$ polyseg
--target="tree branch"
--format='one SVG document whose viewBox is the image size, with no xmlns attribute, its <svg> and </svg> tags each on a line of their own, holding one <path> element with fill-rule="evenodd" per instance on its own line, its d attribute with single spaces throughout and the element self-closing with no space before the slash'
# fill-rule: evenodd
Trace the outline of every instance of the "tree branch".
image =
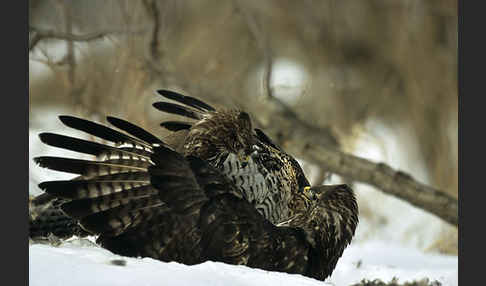
<svg viewBox="0 0 486 286">
<path fill-rule="evenodd" d="M 457 226 L 458 222 L 458 203 L 456 199 L 444 192 L 421 183 L 415 180 L 409 175 L 403 172 L 395 170 L 386 164 L 380 163 L 375 163 L 365 159 L 330 148 L 314 144 L 308 140 L 300 138 L 287 138 L 288 145 L 285 146 L 287 150 L 315 163 L 329 171 L 354 180 L 366 183 L 375 187 L 387 193 L 407 201 L 413 205 L 423 209 L 436 215 L 449 223 Z"/>
<path fill-rule="evenodd" d="M 50 38 L 63 40 L 74 41 L 89 41 L 107 36 L 108 32 L 95 32 L 83 35 L 76 35 L 68 33 L 59 32 L 52 30 L 40 30 L 36 28 L 30 27 L 31 33 L 35 33 L 32 38 L 29 44 L 29 50 L 32 50 L 35 46 L 40 40 Z"/>
<path fill-rule="evenodd" d="M 78 42 L 85 42 L 94 40 L 105 37 L 111 34 L 122 33 L 127 33 L 127 31 L 121 30 L 105 30 L 81 35 L 77 35 L 68 33 L 60 32 L 53 30 L 44 30 L 40 29 L 30 26 L 29 29 L 32 34 L 29 43 L 29 51 L 33 49 L 38 43 L 40 41 L 44 39 L 54 39 L 71 41 Z M 128 31 L 128 33 L 132 33 L 134 34 L 139 33 L 143 33 L 145 30 L 141 30 L 137 31 Z"/>
</svg>

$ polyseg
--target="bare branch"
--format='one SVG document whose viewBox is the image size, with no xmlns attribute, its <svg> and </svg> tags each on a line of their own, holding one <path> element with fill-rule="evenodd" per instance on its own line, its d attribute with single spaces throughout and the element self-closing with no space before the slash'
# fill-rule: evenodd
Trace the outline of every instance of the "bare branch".
<svg viewBox="0 0 486 286">
<path fill-rule="evenodd" d="M 63 32 L 59 32 L 54 30 L 44 30 L 36 28 L 31 26 L 29 29 L 32 34 L 29 44 L 29 50 L 32 50 L 38 43 L 40 41 L 44 39 L 54 39 L 71 41 L 78 42 L 86 42 L 102 38 L 110 35 L 111 34 L 120 34 L 127 33 L 136 34 L 145 32 L 144 29 L 132 31 L 118 30 L 104 30 L 85 34 L 81 35 L 77 35 Z"/>
<path fill-rule="evenodd" d="M 35 33 L 29 44 L 29 50 L 32 50 L 35 46 L 40 40 L 50 38 L 63 40 L 74 41 L 89 41 L 104 37 L 111 32 L 96 32 L 90 33 L 83 35 L 76 35 L 68 33 L 53 31 L 55 30 L 40 30 L 36 28 L 30 27 L 33 33 Z"/>
<path fill-rule="evenodd" d="M 65 60 L 69 66 L 68 77 L 71 90 L 73 91 L 75 84 L 76 61 L 75 57 L 73 41 L 68 39 L 67 43 L 67 47 L 66 56 Z M 62 11 L 64 18 L 65 30 L 67 34 L 72 34 L 73 26 L 72 13 L 71 6 L 66 4 L 64 1 L 61 0 L 57 2 Z"/>
<path fill-rule="evenodd" d="M 143 3 L 145 7 L 153 22 L 152 39 L 151 37 L 150 48 L 150 55 L 152 58 L 152 60 L 157 60 L 160 58 L 159 49 L 159 41 L 158 36 L 159 32 L 160 20 L 159 9 L 157 5 L 156 1 L 151 0 L 153 1 L 144 0 Z"/>
<path fill-rule="evenodd" d="M 436 215 L 453 225 L 458 225 L 458 201 L 443 191 L 428 186 L 417 181 L 404 172 L 398 171 L 383 163 L 375 163 L 365 159 L 330 148 L 320 146 L 301 138 L 288 138 L 290 145 L 286 146 L 290 151 L 301 155 L 305 159 L 311 160 L 333 173 L 358 181 L 369 184 L 387 193 L 407 201 L 412 204 Z"/>
</svg>

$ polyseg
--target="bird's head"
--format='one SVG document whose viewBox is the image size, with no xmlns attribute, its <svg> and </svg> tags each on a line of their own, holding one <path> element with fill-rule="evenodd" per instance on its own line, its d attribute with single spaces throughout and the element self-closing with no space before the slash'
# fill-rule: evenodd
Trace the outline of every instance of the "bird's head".
<svg viewBox="0 0 486 286">
<path fill-rule="evenodd" d="M 338 260 L 346 246 L 350 243 L 354 235 L 358 222 L 358 205 L 353 191 L 348 185 L 343 184 L 339 185 L 326 185 L 309 187 L 305 187 L 300 194 L 306 202 L 307 206 L 298 224 L 304 229 L 308 242 L 316 249 L 319 256 L 318 261 L 326 261 L 321 265 L 315 264 L 322 269 L 319 269 L 323 278 L 331 274 Z"/>
<path fill-rule="evenodd" d="M 358 223 L 358 207 L 354 191 L 346 184 L 339 185 L 325 185 L 309 187 L 305 187 L 303 191 L 304 195 L 310 200 L 309 215 L 313 229 L 325 228 L 325 232 L 320 233 L 324 236 L 322 239 L 329 243 L 345 243 L 346 245 L 350 243 Z"/>
<path fill-rule="evenodd" d="M 194 150 L 195 155 L 201 155 L 205 159 L 209 159 L 215 155 L 232 153 L 238 156 L 240 161 L 244 162 L 248 161 L 252 152 L 254 152 L 255 139 L 253 133 L 252 123 L 249 114 L 245 112 L 237 110 L 220 110 L 220 111 L 208 113 L 205 118 L 194 124 L 186 140 L 187 146 L 194 149 L 201 148 L 206 150 Z"/>
<path fill-rule="evenodd" d="M 251 119 L 248 113 L 241 111 L 236 111 L 233 115 L 233 119 L 229 123 L 234 127 L 227 130 L 227 136 L 223 147 L 230 152 L 236 154 L 243 162 L 247 162 L 249 159 L 249 157 L 254 150 L 255 140 L 252 126 Z"/>
</svg>

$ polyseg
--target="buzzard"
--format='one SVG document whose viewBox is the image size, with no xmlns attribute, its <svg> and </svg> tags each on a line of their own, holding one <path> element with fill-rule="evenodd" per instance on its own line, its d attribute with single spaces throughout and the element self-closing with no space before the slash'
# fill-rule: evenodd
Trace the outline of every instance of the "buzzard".
<svg viewBox="0 0 486 286">
<path fill-rule="evenodd" d="M 260 130 L 252 128 L 250 117 L 246 112 L 234 110 L 218 110 L 197 99 L 168 91 L 159 91 L 162 95 L 179 103 L 158 102 L 153 105 L 160 110 L 192 118 L 195 122 L 168 121 L 161 124 L 181 136 L 170 144 L 137 126 L 119 118 L 107 117 L 107 121 L 121 131 L 93 122 L 70 116 L 59 116 L 65 125 L 113 143 L 109 145 L 51 133 L 39 134 L 41 141 L 49 145 L 96 156 L 98 160 L 85 160 L 47 156 L 34 158 L 39 165 L 50 169 L 80 175 L 72 180 L 43 182 L 38 186 L 47 193 L 31 202 L 33 206 L 41 206 L 43 201 L 50 201 L 52 205 L 45 209 L 60 208 L 65 215 L 62 223 L 56 224 L 59 213 L 43 220 L 63 235 L 64 225 L 83 235 L 88 233 L 98 235 L 97 243 L 117 254 L 136 257 L 150 257 L 164 261 L 175 261 L 190 265 L 212 260 L 269 270 L 296 273 L 323 280 L 331 274 L 345 247 L 350 243 L 358 222 L 358 209 L 353 192 L 347 185 L 310 186 L 296 161 L 277 146 Z M 36 231 L 34 222 L 30 232 L 45 233 L 45 224 L 39 223 Z"/>
</svg>

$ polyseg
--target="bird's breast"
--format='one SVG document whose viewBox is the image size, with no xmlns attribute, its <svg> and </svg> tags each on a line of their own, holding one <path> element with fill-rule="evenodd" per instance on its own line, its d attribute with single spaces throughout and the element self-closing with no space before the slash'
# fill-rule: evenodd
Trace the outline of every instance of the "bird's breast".
<svg viewBox="0 0 486 286">
<path fill-rule="evenodd" d="M 251 156 L 244 167 L 241 161 L 236 154 L 230 153 L 220 167 L 225 176 L 232 181 L 240 192 L 242 197 L 255 206 L 255 207 L 266 219 L 275 224 L 287 218 L 288 214 L 288 205 L 285 198 L 286 190 L 284 190 L 285 186 L 278 177 L 278 173 L 269 171 L 263 164 L 255 161 Z"/>
</svg>

